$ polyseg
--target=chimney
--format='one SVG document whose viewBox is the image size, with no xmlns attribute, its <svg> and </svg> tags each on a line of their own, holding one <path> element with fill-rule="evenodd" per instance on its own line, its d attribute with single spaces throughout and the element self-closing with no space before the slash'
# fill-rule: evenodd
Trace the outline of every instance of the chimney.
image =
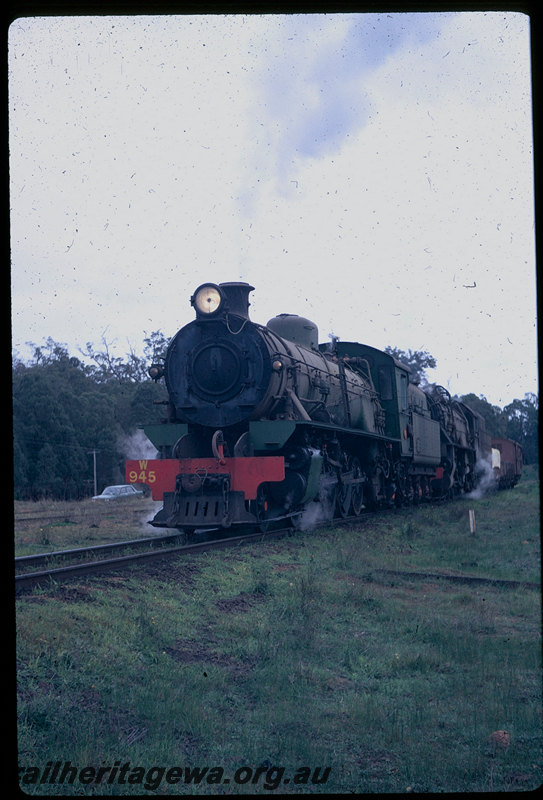
<svg viewBox="0 0 543 800">
<path fill-rule="evenodd" d="M 227 311 L 245 319 L 249 319 L 248 309 L 250 304 L 248 298 L 250 292 L 254 290 L 254 287 L 247 283 L 243 282 L 227 282 L 218 284 L 226 296 L 227 306 Z"/>
</svg>

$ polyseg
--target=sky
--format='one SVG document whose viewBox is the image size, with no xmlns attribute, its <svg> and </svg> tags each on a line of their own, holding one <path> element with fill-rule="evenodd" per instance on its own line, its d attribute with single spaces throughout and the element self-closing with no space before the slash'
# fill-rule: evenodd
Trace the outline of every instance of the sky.
<svg viewBox="0 0 543 800">
<path fill-rule="evenodd" d="M 375 346 L 429 351 L 438 361 L 427 377 L 459 395 L 473 392 L 500 406 L 537 390 L 536 284 L 530 38 L 530 18 L 519 12 L 454 12 L 245 15 L 68 16 L 18 18 L 11 24 L 8 41 L 12 346 L 23 360 L 50 337 L 77 356 L 89 341 L 99 350 L 105 340 L 112 354 L 143 353 L 143 339 L 154 330 L 172 336 L 195 317 L 189 298 L 202 282 L 247 281 L 252 285 L 250 316 L 260 324 L 283 312 L 309 317 L 318 327 L 320 342 L 334 336 Z"/>
</svg>

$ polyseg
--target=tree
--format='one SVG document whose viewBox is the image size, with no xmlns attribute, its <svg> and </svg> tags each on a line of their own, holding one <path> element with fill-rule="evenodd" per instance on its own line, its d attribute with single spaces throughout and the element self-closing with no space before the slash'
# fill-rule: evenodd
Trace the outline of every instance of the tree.
<svg viewBox="0 0 543 800">
<path fill-rule="evenodd" d="M 54 346 L 35 349 L 34 361 L 29 367 L 16 363 L 13 373 L 14 487 L 17 498 L 51 496 L 60 499 L 82 497 L 88 490 L 93 467 L 87 451 L 97 448 L 104 452 L 102 473 L 108 482 L 112 476 L 118 477 L 116 443 L 117 426 L 112 402 L 102 387 L 89 375 L 79 359 L 69 357 L 66 350 L 48 340 Z"/>
<path fill-rule="evenodd" d="M 153 363 L 161 363 L 165 360 L 166 351 L 171 340 L 164 335 L 161 331 L 154 331 L 144 339 L 144 355 L 147 361 L 147 366 L 149 366 Z"/>
<path fill-rule="evenodd" d="M 126 360 L 118 356 L 114 356 L 111 352 L 111 346 L 103 337 L 102 341 L 103 349 L 98 351 L 90 342 L 86 342 L 86 349 L 79 351 L 95 364 L 91 369 L 93 378 L 100 383 L 106 383 L 114 381 L 120 384 L 139 382 L 146 377 L 146 361 L 131 351 Z"/>
<path fill-rule="evenodd" d="M 493 437 L 503 437 L 513 439 L 521 445 L 523 452 L 523 458 L 526 463 L 537 463 L 538 459 L 538 396 L 531 393 L 526 393 L 523 400 L 516 399 L 502 409 L 489 403 L 484 396 L 477 396 L 473 393 L 460 397 L 460 400 L 484 418 L 486 430 Z"/>
<path fill-rule="evenodd" d="M 415 384 L 428 385 L 426 373 L 426 369 L 433 369 L 438 365 L 436 360 L 428 351 L 410 350 L 404 351 L 398 348 L 394 348 L 387 346 L 384 351 L 392 356 L 397 360 L 409 368 L 411 372 L 410 381 Z"/>
<path fill-rule="evenodd" d="M 120 384 L 141 383 L 148 380 L 148 367 L 153 363 L 160 363 L 164 360 L 167 348 L 170 340 L 159 331 L 154 331 L 144 339 L 143 357 L 139 355 L 131 348 L 129 353 L 123 357 L 112 355 L 112 343 L 108 343 L 104 336 L 102 340 L 102 349 L 97 351 L 89 341 L 85 349 L 79 351 L 94 363 L 90 368 L 94 379 L 101 383 L 115 381 Z"/>
<path fill-rule="evenodd" d="M 49 339 L 41 346 L 35 346 L 30 364 L 24 364 L 16 355 L 13 365 L 12 379 L 13 401 L 13 471 L 15 496 L 19 499 L 47 496 L 63 499 L 82 497 L 88 494 L 92 485 L 93 463 L 91 452 L 96 451 L 99 486 L 123 481 L 122 463 L 124 456 L 121 443 L 139 424 L 160 420 L 164 415 L 164 407 L 159 404 L 166 399 L 165 387 L 152 381 L 147 374 L 149 363 L 162 361 L 168 340 L 156 330 L 145 341 L 144 356 L 140 357 L 132 351 L 124 357 L 114 357 L 107 342 L 99 352 L 89 343 L 86 350 L 91 363 L 72 357 L 65 346 Z"/>
<path fill-rule="evenodd" d="M 526 393 L 523 400 L 515 399 L 503 409 L 503 413 L 506 420 L 506 436 L 519 442 L 523 449 L 523 456 L 526 463 L 537 463 L 539 458 L 538 435 L 538 423 L 539 419 L 538 408 L 538 395 L 531 393 Z"/>
<path fill-rule="evenodd" d="M 26 453 L 26 448 L 19 442 L 17 434 L 14 431 L 13 452 L 13 483 L 20 493 L 25 494 L 28 490 L 28 469 L 29 471 L 28 461 Z"/>
<path fill-rule="evenodd" d="M 77 451 L 77 435 L 69 416 L 66 402 L 59 392 L 61 384 L 57 376 L 51 374 L 51 367 L 32 367 L 14 377 L 13 416 L 14 439 L 18 445 L 14 451 L 15 463 L 14 477 L 18 477 L 31 493 L 40 495 L 52 493 L 58 497 L 63 479 L 77 474 L 81 467 L 81 460 Z"/>
<path fill-rule="evenodd" d="M 461 402 L 466 404 L 470 408 L 482 416 L 485 422 L 485 426 L 486 430 L 491 436 L 502 437 L 506 436 L 506 420 L 501 409 L 498 406 L 490 404 L 484 396 L 478 396 L 473 393 L 470 393 L 459 398 Z"/>
</svg>

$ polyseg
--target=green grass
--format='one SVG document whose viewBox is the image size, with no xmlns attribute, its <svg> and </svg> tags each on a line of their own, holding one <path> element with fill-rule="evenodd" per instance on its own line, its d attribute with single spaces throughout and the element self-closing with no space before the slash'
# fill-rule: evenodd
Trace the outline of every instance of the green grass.
<svg viewBox="0 0 543 800">
<path fill-rule="evenodd" d="M 14 545 L 15 557 L 70 548 L 90 546 L 127 539 L 147 537 L 157 533 L 157 529 L 150 526 L 148 522 L 160 508 L 161 504 L 146 498 L 142 499 L 137 498 L 128 500 L 98 501 L 85 500 L 80 502 L 44 501 L 33 503 L 29 501 L 15 501 L 14 506 Z"/>
<path fill-rule="evenodd" d="M 533 789 L 540 784 L 543 771 L 541 701 L 541 608 L 539 591 L 380 575 L 379 568 L 452 572 L 529 581 L 540 581 L 538 476 L 532 472 L 516 489 L 479 500 L 370 516 L 356 529 L 336 529 L 296 535 L 284 540 L 213 553 L 33 592 L 17 600 L 17 643 L 19 703 L 19 764 L 26 767 L 70 761 L 79 767 L 124 764 L 145 767 L 221 767 L 225 773 L 211 773 L 221 783 L 167 783 L 164 776 L 158 789 L 136 784 L 25 785 L 25 792 L 40 794 L 134 794 L 314 792 L 504 791 Z M 283 782 L 303 766 L 331 770 L 325 784 Z M 243 767 L 251 767 L 253 777 L 260 765 L 257 783 L 236 784 L 232 777 Z M 503 750 L 488 739 L 495 730 L 508 730 L 511 745 Z M 477 535 L 469 533 L 468 508 L 476 509 Z"/>
</svg>

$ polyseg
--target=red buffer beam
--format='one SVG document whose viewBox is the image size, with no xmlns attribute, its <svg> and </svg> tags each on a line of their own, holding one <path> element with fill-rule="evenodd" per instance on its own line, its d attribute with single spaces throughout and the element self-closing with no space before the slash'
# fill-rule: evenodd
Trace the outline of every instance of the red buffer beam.
<svg viewBox="0 0 543 800">
<path fill-rule="evenodd" d="M 280 456 L 265 456 L 263 457 L 241 457 L 217 459 L 211 458 L 162 459 L 142 460 L 127 460 L 125 466 L 126 483 L 148 485 L 151 489 L 153 500 L 162 500 L 165 492 L 175 492 L 177 476 L 181 474 L 204 478 L 208 474 L 222 474 L 230 476 L 230 490 L 243 492 L 246 500 L 256 500 L 258 486 L 265 482 L 281 482 L 285 477 L 284 457 Z"/>
</svg>

